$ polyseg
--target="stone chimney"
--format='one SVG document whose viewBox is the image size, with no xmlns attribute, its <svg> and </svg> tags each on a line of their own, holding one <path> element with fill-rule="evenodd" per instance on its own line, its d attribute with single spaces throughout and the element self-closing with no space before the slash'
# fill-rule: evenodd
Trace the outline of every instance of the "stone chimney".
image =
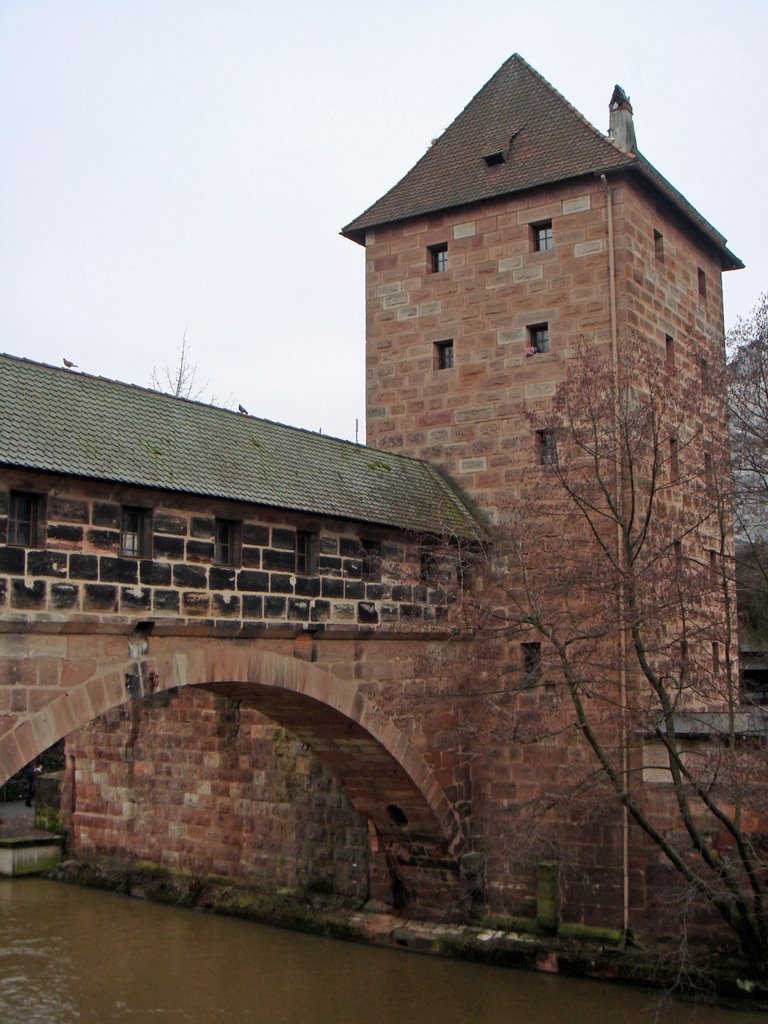
<svg viewBox="0 0 768 1024">
<path fill-rule="evenodd" d="M 636 140 L 633 122 L 633 110 L 629 98 L 621 87 L 617 84 L 614 89 L 609 106 L 610 118 L 609 137 L 622 148 L 632 152 L 636 151 Z"/>
</svg>

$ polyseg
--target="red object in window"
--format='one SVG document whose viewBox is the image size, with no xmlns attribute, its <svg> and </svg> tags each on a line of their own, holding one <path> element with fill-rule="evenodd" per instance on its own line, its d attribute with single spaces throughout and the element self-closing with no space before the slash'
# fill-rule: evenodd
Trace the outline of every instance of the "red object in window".
<svg viewBox="0 0 768 1024">
<path fill-rule="evenodd" d="M 530 357 L 536 354 L 537 350 L 534 346 L 525 346 L 525 353 L 526 357 Z"/>
</svg>

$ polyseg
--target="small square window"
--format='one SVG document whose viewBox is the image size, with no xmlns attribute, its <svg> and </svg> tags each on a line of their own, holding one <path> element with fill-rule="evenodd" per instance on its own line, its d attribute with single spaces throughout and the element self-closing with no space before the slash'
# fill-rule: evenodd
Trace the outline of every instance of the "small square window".
<svg viewBox="0 0 768 1024">
<path fill-rule="evenodd" d="M 707 292 L 706 272 L 701 268 L 697 268 L 698 286 L 698 293 L 701 298 L 706 298 Z"/>
<path fill-rule="evenodd" d="M 549 352 L 549 340 L 548 323 L 541 323 L 539 324 L 531 325 L 527 327 L 529 343 L 526 349 L 526 354 L 531 355 Z"/>
<path fill-rule="evenodd" d="M 523 680 L 526 685 L 535 685 L 540 681 L 541 673 L 541 642 L 527 642 L 521 644 L 522 658 Z"/>
<path fill-rule="evenodd" d="M 448 268 L 448 243 L 441 243 L 436 245 L 430 246 L 428 248 L 429 265 L 431 273 L 439 273 L 446 272 Z"/>
<path fill-rule="evenodd" d="M 151 518 L 149 509 L 123 506 L 121 516 L 120 554 L 126 557 L 148 557 L 151 553 Z"/>
<path fill-rule="evenodd" d="M 440 370 L 453 368 L 454 364 L 454 349 L 453 340 L 443 340 L 434 343 L 435 354 L 434 363 L 436 369 Z"/>
<path fill-rule="evenodd" d="M 381 576 L 382 551 L 380 542 L 368 539 L 363 539 L 361 543 L 362 566 L 361 575 L 363 580 L 370 581 L 375 581 L 380 580 Z"/>
<path fill-rule="evenodd" d="M 317 575 L 318 569 L 318 549 L 317 536 L 313 533 L 306 531 L 297 531 L 296 536 L 295 561 L 295 573 L 302 575 Z"/>
<path fill-rule="evenodd" d="M 216 518 L 215 526 L 214 561 L 218 564 L 232 566 L 240 564 L 240 523 L 235 521 Z"/>
<path fill-rule="evenodd" d="M 541 430 L 537 432 L 537 443 L 539 464 L 544 465 L 558 465 L 558 456 L 555 432 L 550 430 Z"/>
<path fill-rule="evenodd" d="M 7 543 L 14 546 L 27 547 L 40 546 L 39 530 L 41 515 L 41 499 L 39 495 L 21 492 L 11 491 L 9 498 L 8 531 Z"/>
<path fill-rule="evenodd" d="M 531 226 L 533 245 L 534 251 L 547 251 L 553 249 L 553 237 L 552 222 L 551 221 L 542 222 Z"/>
<path fill-rule="evenodd" d="M 654 237 L 654 253 L 657 260 L 664 261 L 664 242 L 663 235 L 655 229 L 653 233 Z"/>
<path fill-rule="evenodd" d="M 675 367 L 675 342 L 673 337 L 669 335 L 665 335 L 665 349 L 666 363 L 669 369 Z"/>
</svg>

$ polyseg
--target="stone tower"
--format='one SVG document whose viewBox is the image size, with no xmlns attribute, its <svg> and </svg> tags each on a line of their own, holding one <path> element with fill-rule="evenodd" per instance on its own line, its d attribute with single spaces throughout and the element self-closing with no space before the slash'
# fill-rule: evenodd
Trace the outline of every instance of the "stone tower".
<svg viewBox="0 0 768 1024">
<path fill-rule="evenodd" d="M 488 869 L 488 905 L 521 913 L 521 878 L 530 877 L 530 861 L 516 862 L 527 802 L 564 807 L 562 819 L 553 811 L 550 837 L 572 872 L 564 887 L 567 912 L 588 920 L 647 926 L 658 880 L 652 858 L 632 850 L 629 816 L 608 791 L 579 817 L 548 788 L 580 778 L 582 752 L 561 739 L 568 735 L 583 684 L 602 745 L 615 751 L 615 777 L 663 830 L 676 828 L 668 803 L 669 759 L 646 742 L 662 717 L 671 731 L 686 728 L 667 709 L 719 709 L 735 675 L 721 669 L 721 652 L 729 648 L 718 568 L 732 544 L 726 515 L 721 533 L 709 506 L 713 439 L 723 452 L 726 427 L 721 395 L 694 404 L 723 358 L 722 271 L 742 267 L 722 237 L 638 151 L 630 99 L 618 85 L 609 98 L 610 135 L 600 133 L 518 54 L 503 65 L 401 181 L 342 231 L 366 249 L 367 323 L 367 440 L 374 447 L 407 453 L 440 465 L 490 518 L 507 519 L 527 543 L 505 547 L 505 532 L 494 535 L 506 560 L 502 587 L 478 587 L 495 595 L 491 621 L 507 628 L 494 654 L 503 670 L 493 677 L 514 704 L 513 722 L 531 722 L 531 735 L 551 734 L 561 738 L 519 750 L 503 741 L 494 762 L 474 766 L 472 779 L 475 849 L 503 870 Z M 618 457 L 599 481 L 590 458 L 558 456 L 569 440 L 553 415 L 551 429 L 538 429 L 555 410 L 556 389 L 578 357 L 609 373 L 612 408 L 601 421 Z M 639 507 L 626 498 L 627 466 L 616 425 L 625 394 L 637 409 L 662 406 L 665 418 L 633 479 L 640 497 L 657 485 L 652 524 L 634 547 L 633 514 L 610 514 Z M 654 650 L 660 676 L 678 681 L 673 703 L 657 708 L 627 637 L 643 633 L 644 650 Z M 569 473 L 612 495 L 606 506 L 562 502 L 560 483 Z M 518 824 L 504 846 L 493 812 L 484 820 L 482 807 L 502 807 Z M 655 376 L 642 376 L 632 358 L 639 351 Z M 610 508 L 587 522 L 583 508 Z M 518 549 L 529 552 L 523 571 L 515 559 Z M 624 601 L 632 580 L 632 614 Z M 615 553 L 599 563 L 595 550 Z M 471 687 L 471 672 L 457 685 Z"/>
<path fill-rule="evenodd" d="M 616 354 L 635 337 L 674 359 L 680 371 L 695 373 L 698 362 L 722 359 L 722 271 L 743 266 L 727 248 L 725 239 L 635 149 L 631 104 L 619 86 L 609 102 L 613 138 L 598 131 L 519 55 L 512 55 L 408 173 L 390 191 L 342 230 L 366 249 L 367 327 L 367 443 L 437 462 L 485 510 L 496 507 L 523 468 L 551 457 L 525 414 L 547 406 L 577 341 L 586 338 Z M 690 341 L 692 324 L 698 337 L 713 338 L 711 353 Z"/>
</svg>

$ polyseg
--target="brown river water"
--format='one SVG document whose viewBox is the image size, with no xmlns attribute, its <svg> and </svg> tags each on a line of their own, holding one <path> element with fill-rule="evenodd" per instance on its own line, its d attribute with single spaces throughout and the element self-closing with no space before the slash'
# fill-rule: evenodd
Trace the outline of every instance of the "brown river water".
<svg viewBox="0 0 768 1024">
<path fill-rule="evenodd" d="M 551 1024 L 673 1021 L 677 1024 L 747 1024 L 768 1019 L 763 1015 L 660 1001 L 658 993 L 607 984 L 460 963 L 366 947 L 278 930 L 244 921 L 213 916 L 36 879 L 0 880 L 0 1024 L 110 1024 L 116 1022 L 171 1024 L 236 1024 L 472 1024 Z"/>
</svg>

